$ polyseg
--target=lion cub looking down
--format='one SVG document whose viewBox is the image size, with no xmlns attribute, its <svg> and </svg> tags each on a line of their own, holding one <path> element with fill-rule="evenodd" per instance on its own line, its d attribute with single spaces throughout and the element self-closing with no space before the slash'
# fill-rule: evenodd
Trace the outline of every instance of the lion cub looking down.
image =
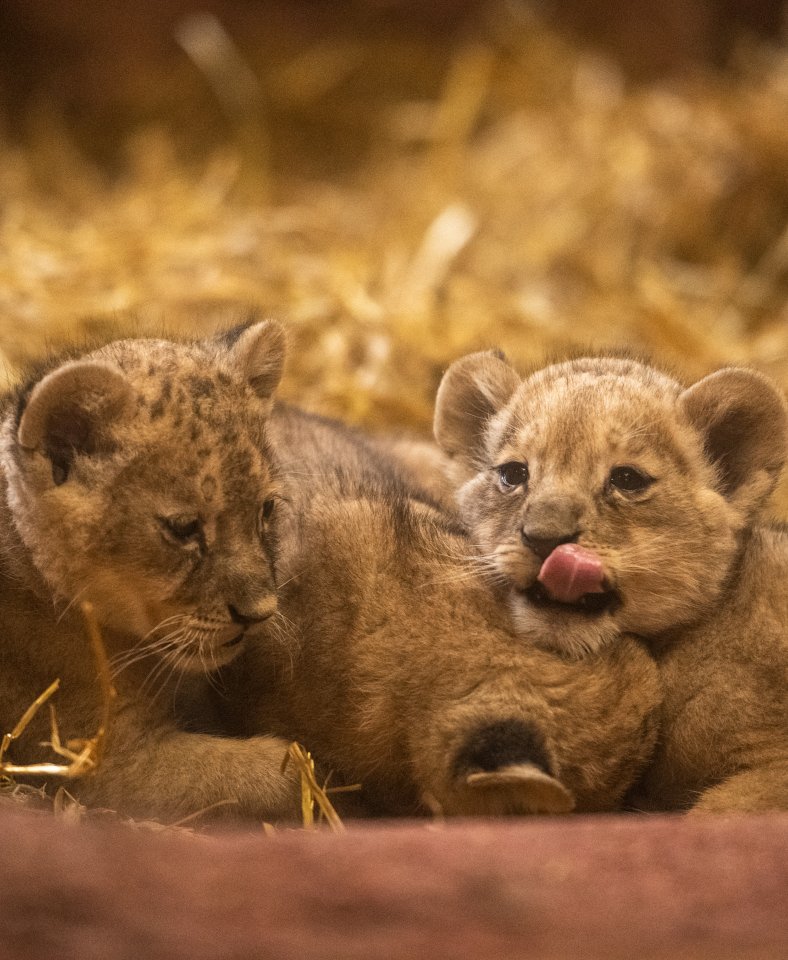
<svg viewBox="0 0 788 960">
<path fill-rule="evenodd" d="M 62 741 L 92 736 L 100 719 L 99 688 L 78 604 L 85 599 L 93 603 L 111 660 L 118 697 L 104 759 L 97 772 L 69 786 L 82 800 L 133 815 L 176 818 L 227 800 L 230 816 L 273 817 L 296 814 L 296 776 L 279 772 L 287 743 L 265 735 L 244 741 L 188 731 L 187 703 L 200 712 L 208 673 L 229 662 L 242 650 L 246 635 L 277 610 L 275 510 L 279 484 L 267 441 L 266 424 L 284 359 L 284 334 L 276 323 L 259 323 L 208 341 L 184 344 L 155 340 L 124 340 L 52 366 L 4 401 L 0 471 L 3 495 L 0 507 L 0 730 L 9 732 L 26 708 L 57 677 L 61 683 L 56 703 Z M 41 714 L 9 752 L 17 765 L 41 761 L 50 723 Z"/>
<path fill-rule="evenodd" d="M 600 650 L 627 631 L 648 638 L 658 658 L 666 696 L 662 743 L 646 783 L 643 802 L 654 806 L 711 809 L 788 808 L 788 542 L 784 532 L 756 522 L 759 509 L 773 488 L 786 456 L 786 408 L 784 399 L 764 377 L 744 369 L 722 369 L 684 390 L 677 382 L 633 360 L 603 358 L 575 360 L 547 368 L 522 380 L 501 356 L 485 352 L 461 359 L 448 369 L 438 393 L 435 422 L 437 442 L 452 459 L 461 512 L 493 578 L 507 588 L 514 625 L 520 634 L 574 655 Z"/>
</svg>

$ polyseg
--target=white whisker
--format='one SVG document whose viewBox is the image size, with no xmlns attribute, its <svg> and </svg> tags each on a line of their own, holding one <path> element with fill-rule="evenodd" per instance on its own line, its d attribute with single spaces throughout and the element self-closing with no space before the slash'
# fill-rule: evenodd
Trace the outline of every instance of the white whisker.
<svg viewBox="0 0 788 960">
<path fill-rule="evenodd" d="M 91 581 L 83 586 L 72 598 L 66 605 L 62 611 L 57 617 L 56 622 L 59 625 L 68 612 L 83 598 L 91 586 L 93 581 Z"/>
</svg>

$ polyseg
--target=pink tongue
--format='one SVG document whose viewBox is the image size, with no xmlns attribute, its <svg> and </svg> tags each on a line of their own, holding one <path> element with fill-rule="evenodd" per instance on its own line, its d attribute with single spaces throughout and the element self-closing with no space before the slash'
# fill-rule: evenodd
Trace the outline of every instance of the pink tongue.
<svg viewBox="0 0 788 960">
<path fill-rule="evenodd" d="M 555 548 L 544 561 L 537 579 L 545 588 L 550 597 L 557 601 L 567 603 L 576 603 L 584 594 L 605 592 L 603 564 L 597 555 L 581 546 L 572 543 L 561 545 Z"/>
</svg>

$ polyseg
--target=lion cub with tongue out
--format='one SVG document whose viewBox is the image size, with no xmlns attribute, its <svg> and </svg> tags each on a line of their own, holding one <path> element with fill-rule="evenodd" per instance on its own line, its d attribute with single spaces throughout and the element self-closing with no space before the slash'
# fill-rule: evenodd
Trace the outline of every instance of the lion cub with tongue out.
<svg viewBox="0 0 788 960">
<path fill-rule="evenodd" d="M 673 379 L 633 360 L 608 358 L 580 359 L 552 366 L 522 379 L 500 355 L 480 352 L 450 366 L 438 391 L 435 424 L 436 440 L 450 458 L 459 506 L 491 578 L 507 588 L 511 615 L 519 635 L 575 657 L 594 653 L 626 632 L 644 637 L 659 661 L 665 694 L 662 741 L 636 802 L 652 808 L 712 810 L 788 809 L 788 534 L 759 520 L 760 509 L 774 486 L 786 456 L 786 404 L 766 378 L 746 369 L 724 369 L 685 389 Z"/>
</svg>

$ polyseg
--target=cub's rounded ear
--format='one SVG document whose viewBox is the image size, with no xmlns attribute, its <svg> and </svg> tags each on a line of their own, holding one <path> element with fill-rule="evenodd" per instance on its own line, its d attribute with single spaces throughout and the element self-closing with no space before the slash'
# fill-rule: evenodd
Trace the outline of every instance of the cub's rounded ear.
<svg viewBox="0 0 788 960">
<path fill-rule="evenodd" d="M 434 421 L 434 435 L 439 446 L 450 456 L 469 461 L 477 460 L 484 447 L 484 432 L 489 419 L 506 405 L 521 382 L 519 375 L 500 353 L 489 351 L 472 354 L 462 358 L 451 365 L 444 375 L 437 393 Z"/>
<path fill-rule="evenodd" d="M 249 382 L 256 394 L 264 401 L 271 400 L 282 376 L 286 351 L 286 335 L 283 327 L 277 321 L 265 320 L 251 325 L 241 332 L 230 348 L 230 359 L 233 369 Z"/>
<path fill-rule="evenodd" d="M 771 493 L 786 459 L 788 451 L 788 417 L 785 398 L 767 378 L 757 372 L 740 368 L 731 368 L 714 372 L 680 394 L 679 401 L 688 419 L 702 435 L 706 457 L 717 469 L 720 493 L 749 514 Z"/>
<path fill-rule="evenodd" d="M 66 364 L 47 375 L 33 387 L 19 420 L 17 439 L 22 449 L 44 453 L 51 461 L 54 481 L 59 484 L 66 480 L 75 456 L 79 454 L 93 455 L 109 448 L 109 427 L 131 415 L 134 408 L 134 391 L 122 373 L 110 364 L 98 361 L 77 361 Z"/>
</svg>

